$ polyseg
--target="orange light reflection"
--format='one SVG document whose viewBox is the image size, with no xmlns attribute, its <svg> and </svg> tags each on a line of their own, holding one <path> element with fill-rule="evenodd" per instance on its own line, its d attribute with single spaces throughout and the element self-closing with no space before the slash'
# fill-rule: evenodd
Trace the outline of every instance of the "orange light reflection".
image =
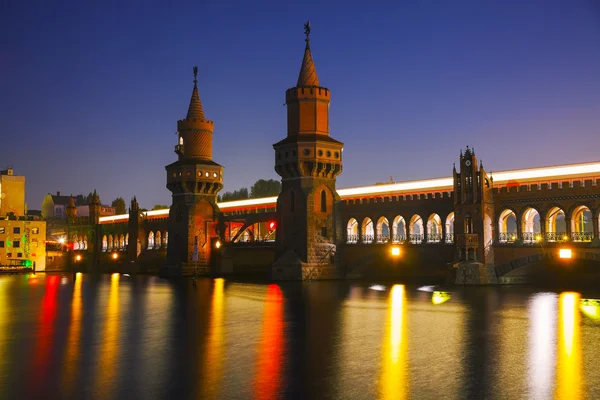
<svg viewBox="0 0 600 400">
<path fill-rule="evenodd" d="M 263 319 L 263 325 L 261 337 L 258 347 L 257 371 L 254 386 L 256 399 L 271 399 L 280 398 L 282 365 L 283 361 L 284 338 L 283 297 L 279 286 L 275 284 L 268 285 L 265 301 L 265 307 Z"/>
<path fill-rule="evenodd" d="M 404 285 L 394 285 L 391 289 L 388 310 L 388 316 L 386 336 L 383 347 L 383 353 L 382 372 L 380 388 L 380 399 L 402 399 L 408 397 L 408 385 L 406 359 L 407 344 L 406 323 L 406 307 L 405 290 Z"/>
<path fill-rule="evenodd" d="M 115 366 L 116 358 L 118 354 L 119 342 L 119 274 L 112 274 L 104 325 L 104 331 L 102 337 L 102 341 L 99 358 L 98 373 L 96 384 L 97 389 L 96 393 L 106 395 L 105 391 L 106 385 L 111 384 L 117 372 Z"/>
<path fill-rule="evenodd" d="M 219 397 L 219 389 L 222 369 L 224 345 L 223 313 L 224 301 L 224 279 L 218 278 L 214 279 L 209 330 L 207 336 L 206 355 L 204 371 L 206 371 L 202 398 L 212 399 Z"/>
</svg>

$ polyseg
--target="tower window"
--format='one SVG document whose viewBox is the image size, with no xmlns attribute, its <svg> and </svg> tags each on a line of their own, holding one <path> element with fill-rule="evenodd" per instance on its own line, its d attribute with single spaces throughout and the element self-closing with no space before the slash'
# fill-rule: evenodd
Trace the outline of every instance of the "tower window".
<svg viewBox="0 0 600 400">
<path fill-rule="evenodd" d="M 295 210 L 295 194 L 294 190 L 290 190 L 290 212 L 294 212 Z"/>
<path fill-rule="evenodd" d="M 179 145 L 183 145 L 183 138 L 181 137 L 179 137 Z"/>
<path fill-rule="evenodd" d="M 326 212 L 327 210 L 327 199 L 326 192 L 327 191 L 323 190 L 321 192 L 321 212 Z"/>
</svg>

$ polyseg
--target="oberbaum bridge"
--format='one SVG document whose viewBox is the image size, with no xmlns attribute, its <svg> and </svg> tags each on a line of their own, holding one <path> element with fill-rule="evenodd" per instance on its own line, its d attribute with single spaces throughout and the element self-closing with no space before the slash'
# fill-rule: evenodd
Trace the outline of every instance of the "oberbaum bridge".
<svg viewBox="0 0 600 400">
<path fill-rule="evenodd" d="M 375 276 L 408 277 L 445 277 L 449 282 L 474 284 L 519 282 L 530 267 L 537 265 L 581 263 L 600 266 L 599 216 L 600 212 L 600 162 L 488 173 L 471 148 L 463 149 L 451 177 L 340 189 L 336 189 L 336 178 L 342 171 L 342 143 L 329 135 L 330 90 L 320 85 L 311 53 L 307 29 L 305 50 L 297 84 L 285 92 L 287 111 L 287 136 L 273 145 L 275 170 L 281 176 L 282 187 L 279 196 L 217 203 L 217 194 L 223 187 L 223 167 L 212 159 L 213 122 L 205 117 L 197 87 L 197 68 L 194 68 L 194 85 L 186 118 L 177 122 L 176 161 L 166 166 L 166 185 L 172 196 L 171 209 L 142 211 L 135 197 L 131 200 L 129 214 L 99 217 L 99 201 L 95 195 L 89 217 L 77 217 L 73 201 L 68 209 L 72 255 L 81 270 L 130 272 L 158 270 L 162 276 L 200 275 L 249 276 L 279 280 L 339 279 Z"/>
</svg>

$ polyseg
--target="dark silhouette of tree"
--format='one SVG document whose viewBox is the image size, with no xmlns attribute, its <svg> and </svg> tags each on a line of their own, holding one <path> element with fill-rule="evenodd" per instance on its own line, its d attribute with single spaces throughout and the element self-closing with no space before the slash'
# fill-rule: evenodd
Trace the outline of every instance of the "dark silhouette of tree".
<svg viewBox="0 0 600 400">
<path fill-rule="evenodd" d="M 151 209 L 154 210 L 169 209 L 170 207 L 166 205 L 157 204 Z"/>
<path fill-rule="evenodd" d="M 121 197 L 118 197 L 112 201 L 111 206 L 116 208 L 116 213 L 117 215 L 121 214 L 125 214 L 127 212 L 125 200 Z"/>
<path fill-rule="evenodd" d="M 228 191 L 223 193 L 223 194 L 218 196 L 218 201 L 220 202 L 238 200 L 247 199 L 249 198 L 248 189 L 246 188 L 241 188 L 241 189 L 230 192 Z"/>
<path fill-rule="evenodd" d="M 277 196 L 281 189 L 281 183 L 278 181 L 272 179 L 268 180 L 260 179 L 252 185 L 250 192 L 250 198 L 256 198 L 273 196 Z"/>
</svg>

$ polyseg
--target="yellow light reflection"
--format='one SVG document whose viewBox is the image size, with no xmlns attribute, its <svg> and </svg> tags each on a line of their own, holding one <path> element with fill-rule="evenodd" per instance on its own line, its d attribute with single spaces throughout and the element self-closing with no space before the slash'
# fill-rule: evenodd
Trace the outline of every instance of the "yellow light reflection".
<svg viewBox="0 0 600 400">
<path fill-rule="evenodd" d="M 596 299 L 582 299 L 580 302 L 580 308 L 583 313 L 588 317 L 594 320 L 600 320 L 600 300 Z"/>
<path fill-rule="evenodd" d="M 581 398 L 582 392 L 582 383 L 583 377 L 581 369 L 580 317 L 577 307 L 578 307 L 580 294 L 572 292 L 566 292 L 560 294 L 559 303 L 559 321 L 557 379 L 557 383 L 555 397 L 558 399 L 577 399 Z"/>
<path fill-rule="evenodd" d="M 380 399 L 402 399 L 408 397 L 408 385 L 406 359 L 407 342 L 406 327 L 406 310 L 405 290 L 404 285 L 394 285 L 390 293 L 388 312 L 387 330 L 383 348 L 383 353 L 382 372 L 380 388 Z"/>
<path fill-rule="evenodd" d="M 268 286 L 265 301 L 265 306 L 261 339 L 258 350 L 257 371 L 254 384 L 255 392 L 254 399 L 271 399 L 280 398 L 284 340 L 283 297 L 280 289 L 278 285 L 272 284 Z"/>
<path fill-rule="evenodd" d="M 82 279 L 81 278 L 81 273 L 77 273 L 74 284 L 71 308 L 71 319 L 68 331 L 68 335 L 67 344 L 65 350 L 65 361 L 63 365 L 63 387 L 68 389 L 72 388 L 75 381 L 76 369 L 79 357 L 80 350 L 81 330 L 82 299 L 81 292 Z"/>
<path fill-rule="evenodd" d="M 4 369 L 8 364 L 5 360 L 7 359 L 6 355 L 7 345 L 9 343 L 10 331 L 9 325 L 10 315 L 9 313 L 10 309 L 8 302 L 8 297 L 6 294 L 6 281 L 1 281 L 0 288 L 0 356 L 4 361 L 0 362 L 0 377 L 4 377 L 6 372 Z"/>
<path fill-rule="evenodd" d="M 207 337 L 205 367 L 204 366 L 205 376 L 205 381 L 203 387 L 204 392 L 202 398 L 212 399 L 219 397 L 219 389 L 223 359 L 224 345 L 223 306 L 224 308 L 224 279 L 218 278 L 214 279 L 211 309 L 210 323 Z"/>
<path fill-rule="evenodd" d="M 432 302 L 435 306 L 436 305 L 442 304 L 446 302 L 451 299 L 451 294 L 447 292 L 434 291 L 432 295 Z"/>
<path fill-rule="evenodd" d="M 99 390 L 102 394 L 103 387 L 107 384 L 111 384 L 116 377 L 117 370 L 115 367 L 115 362 L 119 352 L 119 273 L 111 274 L 111 280 L 110 289 L 106 311 L 102 341 L 99 358 L 98 375 L 97 385 Z"/>
</svg>

